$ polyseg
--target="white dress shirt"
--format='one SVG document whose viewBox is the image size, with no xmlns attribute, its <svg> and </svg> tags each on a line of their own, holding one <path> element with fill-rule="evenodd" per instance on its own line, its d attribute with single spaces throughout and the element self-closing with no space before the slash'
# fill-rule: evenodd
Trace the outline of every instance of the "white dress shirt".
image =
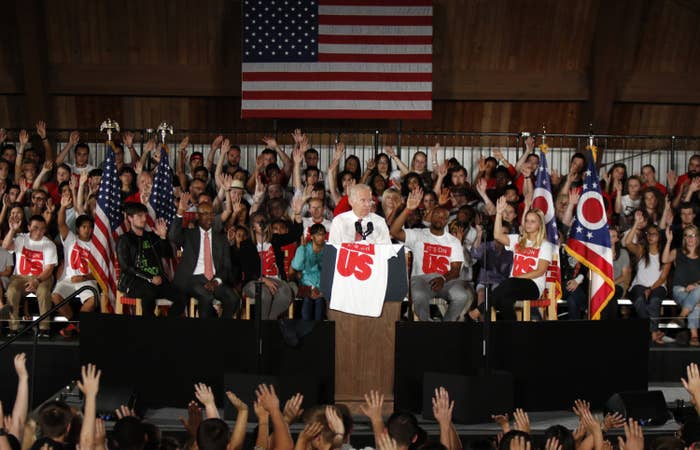
<svg viewBox="0 0 700 450">
<path fill-rule="evenodd" d="M 355 224 L 360 218 L 351 210 L 335 217 L 332 222 L 328 242 L 331 244 L 341 244 L 347 242 L 355 242 L 355 237 L 356 233 Z M 366 232 L 368 223 L 372 221 L 373 227 L 373 232 L 367 236 L 366 241 L 370 243 L 387 244 L 391 244 L 391 239 L 385 219 L 374 213 L 370 213 L 362 219 L 362 229 Z"/>
<path fill-rule="evenodd" d="M 216 276 L 216 264 L 214 260 L 213 253 L 213 243 L 212 228 L 206 231 L 199 227 L 200 235 L 200 245 L 198 257 L 197 261 L 193 275 L 204 275 L 204 243 L 205 235 L 208 234 L 209 236 L 209 243 L 211 252 L 213 272 Z M 219 277 L 214 277 L 213 280 L 215 280 L 221 285 L 222 281 Z"/>
</svg>

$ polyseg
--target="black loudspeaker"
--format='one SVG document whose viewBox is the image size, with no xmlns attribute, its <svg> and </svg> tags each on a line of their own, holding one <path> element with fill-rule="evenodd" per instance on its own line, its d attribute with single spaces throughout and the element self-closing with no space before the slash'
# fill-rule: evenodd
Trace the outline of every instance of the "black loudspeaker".
<svg viewBox="0 0 700 450">
<path fill-rule="evenodd" d="M 272 385 L 280 401 L 280 408 L 283 408 L 285 403 L 289 398 L 297 393 L 301 393 L 304 397 L 302 408 L 307 409 L 311 406 L 319 404 L 319 379 L 311 374 L 305 375 L 286 375 L 282 376 L 236 373 L 226 373 L 224 377 L 224 419 L 231 420 L 236 418 L 237 412 L 225 395 L 225 391 L 231 391 L 247 404 L 251 413 L 253 409 L 253 404 L 256 399 L 255 391 L 258 385 L 263 384 Z M 256 421 L 255 414 L 249 414 L 249 421 Z"/>
<path fill-rule="evenodd" d="M 626 418 L 633 418 L 638 421 L 642 425 L 663 425 L 669 419 L 669 413 L 665 399 L 662 391 L 627 391 L 613 394 L 607 401 L 605 405 L 606 412 L 619 413 Z"/>
<path fill-rule="evenodd" d="M 504 414 L 512 411 L 514 403 L 514 380 L 512 374 L 505 372 L 495 371 L 490 375 L 463 375 L 429 372 L 424 373 L 423 382 L 423 400 L 422 416 L 427 419 L 434 419 L 432 408 L 432 399 L 436 388 L 443 387 L 449 392 L 450 400 L 454 400 L 453 422 L 464 424 L 490 422 L 492 414 Z"/>
<path fill-rule="evenodd" d="M 116 386 L 101 386 L 97 398 L 97 415 L 105 419 L 114 418 L 111 420 L 116 420 L 116 415 L 115 410 L 124 405 L 132 409 L 136 409 L 136 395 L 132 387 Z"/>
</svg>

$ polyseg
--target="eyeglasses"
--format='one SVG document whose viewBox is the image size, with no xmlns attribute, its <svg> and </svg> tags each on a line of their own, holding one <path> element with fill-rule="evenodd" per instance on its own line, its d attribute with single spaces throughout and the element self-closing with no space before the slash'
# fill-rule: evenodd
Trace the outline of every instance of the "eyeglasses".
<svg viewBox="0 0 700 450">
<path fill-rule="evenodd" d="M 687 237 L 694 238 L 698 236 L 695 234 L 684 234 L 684 237 Z"/>
</svg>

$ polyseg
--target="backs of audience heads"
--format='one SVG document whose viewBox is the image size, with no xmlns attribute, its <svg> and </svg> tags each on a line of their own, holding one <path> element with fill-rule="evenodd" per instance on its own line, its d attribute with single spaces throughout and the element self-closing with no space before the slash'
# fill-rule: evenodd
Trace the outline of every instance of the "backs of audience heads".
<svg viewBox="0 0 700 450">
<path fill-rule="evenodd" d="M 430 441 L 425 443 L 418 447 L 417 446 L 417 450 L 449 450 L 442 443 L 435 441 Z"/>
<path fill-rule="evenodd" d="M 686 447 L 684 441 L 677 437 L 673 436 L 660 436 L 653 440 L 649 448 L 652 450 L 684 450 Z"/>
<path fill-rule="evenodd" d="M 146 428 L 139 418 L 131 416 L 120 418 L 115 424 L 109 442 L 109 448 L 112 450 L 116 449 L 121 450 L 143 450 L 146 445 Z"/>
<path fill-rule="evenodd" d="M 197 431 L 196 446 L 197 450 L 225 450 L 229 440 L 229 429 L 227 425 L 223 420 L 216 418 L 211 418 L 203 421 L 200 425 Z"/>
<path fill-rule="evenodd" d="M 552 437 L 557 439 L 561 446 L 562 450 L 575 450 L 575 443 L 572 431 L 565 427 L 561 425 L 553 425 L 546 429 L 544 433 L 543 442 Z"/>
<path fill-rule="evenodd" d="M 696 416 L 692 416 L 687 418 L 687 420 L 683 424 L 680 429 L 680 438 L 685 442 L 686 446 L 691 446 L 693 443 L 700 442 L 700 417 Z"/>
<path fill-rule="evenodd" d="M 409 412 L 395 412 L 387 419 L 386 426 L 389 436 L 394 439 L 399 447 L 407 447 L 416 448 L 426 442 L 427 434 L 419 425 L 415 415 Z"/>
<path fill-rule="evenodd" d="M 45 403 L 41 408 L 38 415 L 38 424 L 44 437 L 48 437 L 55 440 L 63 437 L 68 434 L 73 416 L 71 409 L 64 401 L 55 400 Z"/>
<path fill-rule="evenodd" d="M 511 430 L 503 435 L 498 445 L 498 450 L 510 450 L 510 444 L 513 439 L 517 437 L 523 437 L 527 443 L 533 444 L 530 434 L 522 431 L 516 430 Z"/>
<path fill-rule="evenodd" d="M 325 409 L 326 405 L 315 405 L 307 410 L 303 415 L 304 422 L 308 424 L 317 422 L 323 424 L 323 429 L 316 439 L 320 438 L 327 443 L 332 443 L 335 436 L 335 433 L 329 428 L 325 413 Z M 329 405 L 336 408 L 337 411 L 341 414 L 344 425 L 346 425 L 346 420 L 342 409 L 337 405 Z M 346 427 L 346 433 L 344 438 L 348 437 L 348 432 Z"/>
</svg>

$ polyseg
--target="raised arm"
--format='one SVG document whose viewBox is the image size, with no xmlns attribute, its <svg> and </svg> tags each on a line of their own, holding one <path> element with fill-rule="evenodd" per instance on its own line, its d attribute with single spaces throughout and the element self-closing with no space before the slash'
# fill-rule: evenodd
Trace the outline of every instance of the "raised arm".
<svg viewBox="0 0 700 450">
<path fill-rule="evenodd" d="M 489 215 L 495 215 L 496 208 L 492 201 L 487 194 L 486 189 L 487 185 L 487 181 L 483 178 L 478 180 L 476 187 L 477 192 L 480 194 L 485 206 L 484 211 Z"/>
<path fill-rule="evenodd" d="M 210 151 L 207 156 L 204 166 L 211 173 L 211 168 L 213 164 L 214 158 L 217 150 L 221 149 L 221 155 L 226 155 L 222 146 L 224 139 L 222 135 L 216 137 L 211 146 Z M 226 149 L 226 154 L 228 151 Z M 230 149 L 230 142 L 229 147 Z"/>
<path fill-rule="evenodd" d="M 44 149 L 45 153 L 45 161 L 53 161 L 55 155 L 52 147 L 47 136 L 46 123 L 45 121 L 40 121 L 36 123 L 36 130 L 42 141 L 42 145 Z"/>
<path fill-rule="evenodd" d="M 641 230 L 645 221 L 642 211 L 636 210 L 634 218 L 634 222 L 631 229 L 627 233 L 624 238 L 623 244 L 625 248 L 626 248 L 636 256 L 639 258 L 642 254 L 642 246 L 639 244 L 634 242 L 634 238 L 637 234 L 639 230 Z"/>
<path fill-rule="evenodd" d="M 187 157 L 187 148 L 189 144 L 189 137 L 185 136 L 181 141 L 178 146 L 178 157 L 176 167 L 176 173 L 178 177 L 180 184 L 184 189 L 188 184 L 185 168 L 186 161 Z"/>
<path fill-rule="evenodd" d="M 444 183 L 444 180 L 448 172 L 447 166 L 448 165 L 444 162 L 437 167 L 437 169 L 432 173 L 437 173 L 437 177 L 435 182 L 433 186 L 433 191 L 439 198 L 442 192 L 442 187 Z"/>
<path fill-rule="evenodd" d="M 215 169 L 214 177 L 217 188 L 222 184 L 222 175 L 223 171 L 224 161 L 230 149 L 231 144 L 229 139 L 224 139 L 221 146 L 221 150 L 219 156 L 218 162 Z"/>
<path fill-rule="evenodd" d="M 14 173 L 16 178 L 19 178 L 23 161 L 23 153 L 25 148 L 29 141 L 29 133 L 25 130 L 21 130 L 18 137 L 19 139 L 19 146 L 17 150 L 17 155 L 15 161 L 15 169 Z"/>
<path fill-rule="evenodd" d="M 272 449 L 279 450 L 290 450 L 294 448 L 294 443 L 280 408 L 279 399 L 275 392 L 274 386 L 270 385 L 260 384 L 256 391 L 257 398 L 263 408 L 268 412 L 273 429 L 273 433 L 272 437 L 274 444 Z"/>
<path fill-rule="evenodd" d="M 580 198 L 580 195 L 577 189 L 569 189 L 569 202 L 561 218 L 562 223 L 570 227 L 573 222 L 574 211 Z"/>
<path fill-rule="evenodd" d="M 533 136 L 528 136 L 525 140 L 526 150 L 520 157 L 516 163 L 515 168 L 517 173 L 521 173 L 525 162 L 528 156 L 533 152 L 535 143 Z"/>
<path fill-rule="evenodd" d="M 511 243 L 507 233 L 504 230 L 502 224 L 502 216 L 507 204 L 506 200 L 504 195 L 497 200 L 496 207 L 496 214 L 494 222 L 494 239 L 499 242 L 505 246 L 507 246 Z"/>
<path fill-rule="evenodd" d="M 51 172 L 54 166 L 53 160 L 47 159 L 42 166 L 41 170 L 35 179 L 33 184 L 32 189 L 35 190 L 39 189 L 45 183 L 44 181 L 48 176 Z"/>
<path fill-rule="evenodd" d="M 295 194 L 303 190 L 301 175 L 301 168 L 304 156 L 302 148 L 298 147 L 293 150 L 293 174 L 292 178 L 293 182 L 293 186 Z"/>
<path fill-rule="evenodd" d="M 14 356 L 14 365 L 15 371 L 18 377 L 18 383 L 16 396 L 12 414 L 12 420 L 10 429 L 8 431 L 17 438 L 22 443 L 29 404 L 29 393 L 28 380 L 29 376 L 26 367 L 26 357 L 25 353 L 20 353 Z"/>
<path fill-rule="evenodd" d="M 366 166 L 365 172 L 362 175 L 360 182 L 362 184 L 367 184 L 368 181 L 373 169 L 376 167 L 376 162 L 374 158 L 372 158 L 367 161 Z"/>
<path fill-rule="evenodd" d="M 217 408 L 215 402 L 214 396 L 210 387 L 203 383 L 197 383 L 194 385 L 195 389 L 195 395 L 198 401 L 199 401 L 203 404 L 205 408 L 205 412 L 207 419 L 214 418 L 219 418 L 219 413 Z"/>
<path fill-rule="evenodd" d="M 406 238 L 406 234 L 403 229 L 403 225 L 411 213 L 418 208 L 423 197 L 423 191 L 419 188 L 409 193 L 406 203 L 406 206 L 396 219 L 391 224 L 390 233 L 393 238 L 404 242 Z"/>
<path fill-rule="evenodd" d="M 96 406 L 96 399 L 99 388 L 99 384 L 101 373 L 92 363 L 82 367 L 82 381 L 78 381 L 78 386 L 84 397 L 84 406 L 83 421 L 80 434 L 80 448 L 84 450 L 92 450 L 95 445 Z"/>
<path fill-rule="evenodd" d="M 72 131 L 69 136 L 68 142 L 66 144 L 61 150 L 56 157 L 55 160 L 56 165 L 62 164 L 70 151 L 78 144 L 80 137 L 79 131 Z"/>
<path fill-rule="evenodd" d="M 66 222 L 66 212 L 73 202 L 71 197 L 69 193 L 64 193 L 61 198 L 60 204 L 60 208 L 58 213 L 57 222 L 59 232 L 62 240 L 65 240 L 69 232 L 69 228 Z"/>
<path fill-rule="evenodd" d="M 662 263 L 669 264 L 675 261 L 676 255 L 676 249 L 671 249 L 671 246 L 673 238 L 673 233 L 670 226 L 665 230 L 666 237 L 666 241 L 662 255 Z"/>
<path fill-rule="evenodd" d="M 246 427 L 249 413 L 248 406 L 231 391 L 227 391 L 226 396 L 237 411 L 237 415 L 227 450 L 242 450 L 246 433 Z"/>
<path fill-rule="evenodd" d="M 345 145 L 341 142 L 336 143 L 333 158 L 329 165 L 326 178 L 328 182 L 330 194 L 334 205 L 337 205 L 342 196 L 340 194 L 337 184 L 337 176 L 340 159 L 345 151 Z"/>
<path fill-rule="evenodd" d="M 392 147 L 386 146 L 383 151 L 395 162 L 397 166 L 400 171 L 402 177 L 406 175 L 406 174 L 410 172 L 410 168 L 397 156 Z"/>
<path fill-rule="evenodd" d="M 363 414 L 369 418 L 375 439 L 375 442 L 379 442 L 380 437 L 382 436 L 385 430 L 385 426 L 383 421 L 382 414 L 384 395 L 377 391 L 372 390 L 368 393 L 364 394 L 365 403 L 360 405 L 360 409 Z"/>
<path fill-rule="evenodd" d="M 130 157 L 129 162 L 133 165 L 138 161 L 139 157 L 134 147 L 134 143 L 133 142 L 135 137 L 134 133 L 130 131 L 126 131 L 123 136 L 123 144 L 125 148 L 129 153 Z"/>
</svg>

